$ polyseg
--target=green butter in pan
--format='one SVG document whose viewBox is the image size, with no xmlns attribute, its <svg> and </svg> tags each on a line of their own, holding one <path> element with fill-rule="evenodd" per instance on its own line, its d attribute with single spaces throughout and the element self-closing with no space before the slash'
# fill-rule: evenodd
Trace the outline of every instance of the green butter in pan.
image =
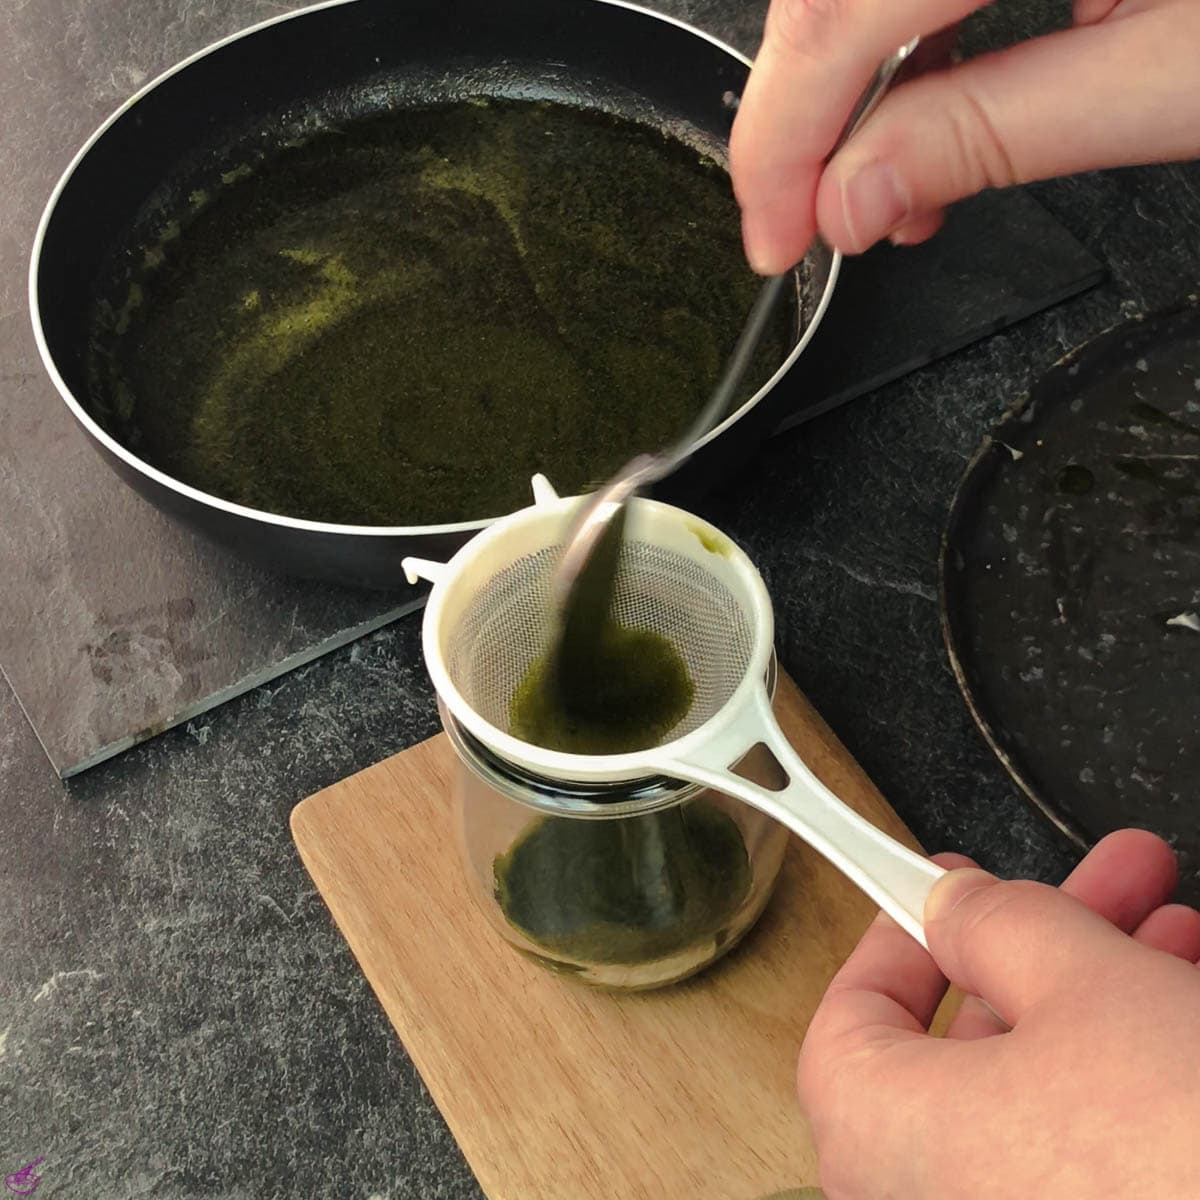
<svg viewBox="0 0 1200 1200">
<path fill-rule="evenodd" d="M 530 474 L 544 470 L 565 495 L 605 476 L 636 452 L 660 447 L 680 433 L 709 392 L 756 296 L 757 282 L 743 261 L 737 210 L 725 170 L 682 142 L 627 119 L 551 103 L 492 100 L 397 110 L 292 140 L 252 163 L 234 163 L 182 194 L 177 211 L 165 212 L 95 311 L 89 373 L 91 407 L 112 433 L 151 464 L 198 488 L 239 503 L 289 516 L 352 524 L 428 524 L 495 517 L 527 503 Z M 796 314 L 782 310 L 746 389 L 760 387 L 786 355 Z"/>
</svg>

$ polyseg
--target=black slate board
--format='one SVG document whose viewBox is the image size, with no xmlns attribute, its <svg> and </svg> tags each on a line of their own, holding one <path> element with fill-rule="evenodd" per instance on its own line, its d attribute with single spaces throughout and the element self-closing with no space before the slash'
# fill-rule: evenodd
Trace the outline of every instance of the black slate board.
<svg viewBox="0 0 1200 1200">
<path fill-rule="evenodd" d="M 884 242 L 860 258 L 846 261 L 826 318 L 788 380 L 784 395 L 771 401 L 780 416 L 778 429 L 788 429 L 1060 302 L 1102 281 L 1102 265 L 1026 192 L 986 192 L 952 207 L 938 236 L 916 247 L 894 247 Z"/>
<path fill-rule="evenodd" d="M 955 670 L 984 734 L 1029 797 L 1079 844 L 1089 844 L 1113 829 L 1129 825 L 1151 828 L 1177 845 L 1185 875 L 1200 856 L 1200 574 L 1200 307 L 1191 307 L 1114 329 L 1061 361 L 997 428 L 971 464 L 954 505 L 944 545 L 942 601 L 946 639 Z"/>
</svg>

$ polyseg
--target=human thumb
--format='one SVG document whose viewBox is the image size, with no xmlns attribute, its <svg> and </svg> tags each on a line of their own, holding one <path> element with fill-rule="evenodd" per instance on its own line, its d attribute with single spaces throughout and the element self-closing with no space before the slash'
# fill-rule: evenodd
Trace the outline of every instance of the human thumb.
<svg viewBox="0 0 1200 1200">
<path fill-rule="evenodd" d="M 1158 5 L 1116 21 L 1058 32 L 909 81 L 896 88 L 826 167 L 817 190 L 816 220 L 823 237 L 842 252 L 858 253 L 897 230 L 936 226 L 928 218 L 953 202 L 983 190 L 1104 167 L 1190 158 L 1200 149 L 1200 94 L 1180 60 L 1180 38 L 1200 34 L 1200 7 Z"/>
<path fill-rule="evenodd" d="M 1135 967 L 1142 950 L 1135 942 L 1079 901 L 1052 886 L 1026 881 L 1001 881 L 977 868 L 950 871 L 934 885 L 924 908 L 925 931 L 929 949 L 944 975 L 960 989 L 985 1001 L 1008 1025 L 1014 1025 L 1029 1007 L 1060 991 L 1098 987 L 1101 981 L 1108 983 L 1126 967 Z"/>
</svg>

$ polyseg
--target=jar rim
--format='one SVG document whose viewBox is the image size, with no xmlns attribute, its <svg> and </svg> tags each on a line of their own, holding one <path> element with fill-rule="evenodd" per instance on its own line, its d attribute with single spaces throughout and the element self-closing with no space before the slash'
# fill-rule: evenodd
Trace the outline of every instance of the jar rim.
<svg viewBox="0 0 1200 1200">
<path fill-rule="evenodd" d="M 615 783 L 569 783 L 537 776 L 502 759 L 459 724 L 439 702 L 444 730 L 461 762 L 485 783 L 515 802 L 549 815 L 567 818 L 591 820 L 611 820 L 652 813 L 681 804 L 706 789 L 699 785 L 662 776 L 648 776 L 642 779 Z"/>
<path fill-rule="evenodd" d="M 502 758 L 461 725 L 438 695 L 438 706 L 443 728 L 461 762 L 484 782 L 514 801 L 545 814 L 572 819 L 611 820 L 649 814 L 680 805 L 709 789 L 702 785 L 658 775 L 620 782 L 568 782 L 539 776 Z M 774 698 L 777 676 L 777 659 L 773 650 L 768 663 L 765 682 L 769 698 Z M 613 797 L 608 799 L 593 799 L 601 796 Z"/>
</svg>

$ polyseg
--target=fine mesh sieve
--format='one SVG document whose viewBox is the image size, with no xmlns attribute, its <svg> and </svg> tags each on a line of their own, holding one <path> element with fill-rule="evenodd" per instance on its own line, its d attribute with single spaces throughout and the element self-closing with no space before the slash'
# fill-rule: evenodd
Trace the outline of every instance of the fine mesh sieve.
<svg viewBox="0 0 1200 1200">
<path fill-rule="evenodd" d="M 683 658 L 695 692 L 688 712 L 670 732 L 671 738 L 683 737 L 717 715 L 745 676 L 753 658 L 754 638 L 748 614 L 726 585 L 700 561 L 646 541 L 626 542 L 619 557 L 612 617 L 623 627 L 649 630 L 665 638 Z M 547 617 L 551 612 L 551 576 L 559 548 L 558 544 L 521 558 L 480 587 L 457 621 L 444 631 L 443 654 L 448 675 L 467 704 L 492 725 L 508 733 L 510 700 L 531 663 L 547 651 L 549 632 Z"/>
<path fill-rule="evenodd" d="M 455 718 L 488 747 L 511 762 L 544 777 L 573 782 L 628 782 L 650 774 L 644 754 L 584 755 L 547 750 L 517 739 L 510 732 L 509 707 L 518 685 L 531 663 L 549 648 L 552 616 L 551 574 L 576 501 L 559 499 L 544 481 L 535 481 L 541 502 L 501 520 L 467 544 L 447 565 L 405 562 L 407 572 L 436 580 L 425 614 L 423 635 L 426 661 L 438 693 Z M 718 530 L 679 509 L 638 498 L 629 509 L 616 583 L 613 616 L 624 627 L 652 630 L 666 638 L 683 659 L 694 689 L 691 706 L 661 748 L 688 742 L 725 724 L 735 698 L 765 674 L 773 643 L 773 621 L 766 589 L 748 557 Z"/>
<path fill-rule="evenodd" d="M 943 870 L 884 834 L 832 795 L 797 755 L 775 721 L 764 682 L 774 639 L 773 613 L 764 583 L 748 557 L 716 528 L 676 508 L 643 499 L 629 501 L 613 614 L 623 626 L 651 630 L 667 638 L 684 660 L 695 691 L 690 709 L 659 746 L 625 755 L 585 755 L 546 750 L 511 735 L 508 707 L 529 665 L 547 650 L 553 609 L 549 584 L 559 548 L 577 499 L 560 500 L 543 477 L 534 478 L 535 505 L 495 523 L 444 564 L 406 558 L 403 566 L 411 582 L 423 577 L 434 583 L 423 620 L 423 647 L 428 670 L 441 699 L 458 722 L 501 757 L 545 779 L 575 782 L 619 782 L 660 775 L 701 784 L 753 805 L 797 833 L 847 875 L 921 943 L 924 899 Z M 770 791 L 737 776 L 731 768 L 759 743 L 772 753 L 789 781 L 780 791 Z"/>
</svg>

